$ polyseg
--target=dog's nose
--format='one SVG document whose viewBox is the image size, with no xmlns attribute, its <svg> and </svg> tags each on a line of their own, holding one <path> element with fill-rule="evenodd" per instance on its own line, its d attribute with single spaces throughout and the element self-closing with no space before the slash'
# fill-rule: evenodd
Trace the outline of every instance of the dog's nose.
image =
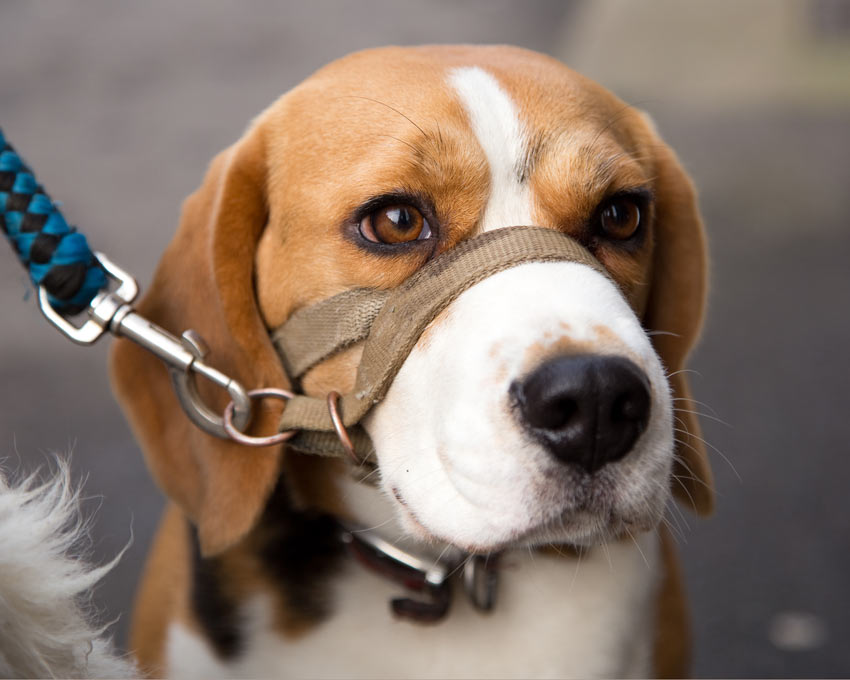
<svg viewBox="0 0 850 680">
<path fill-rule="evenodd" d="M 559 357 L 545 362 L 524 379 L 513 383 L 510 390 L 526 428 L 560 460 L 576 464 L 592 474 L 607 463 L 623 458 L 647 426 L 651 403 L 648 378 L 632 361 L 622 357 L 591 354 Z"/>
</svg>

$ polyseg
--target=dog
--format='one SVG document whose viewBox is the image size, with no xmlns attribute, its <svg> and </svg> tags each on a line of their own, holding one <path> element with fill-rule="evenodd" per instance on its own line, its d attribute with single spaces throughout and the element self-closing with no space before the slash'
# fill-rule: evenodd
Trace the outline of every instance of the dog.
<svg viewBox="0 0 850 680">
<path fill-rule="evenodd" d="M 94 566 L 85 559 L 89 528 L 81 513 L 79 489 L 72 484 L 69 463 L 57 456 L 54 470 L 45 481 L 39 483 L 39 473 L 13 479 L 0 464 L 0 621 L 0 678 L 29 677 L 136 677 L 139 673 L 132 661 L 118 653 L 107 633 L 108 626 L 100 626 L 95 622 L 98 617 L 90 603 L 92 589 L 120 558 L 121 553 L 105 566 Z"/>
<path fill-rule="evenodd" d="M 283 444 L 252 449 L 203 433 L 184 416 L 160 361 L 121 339 L 110 356 L 113 385 L 156 480 L 170 499 L 139 588 L 130 644 L 142 669 L 154 676 L 469 677 L 682 676 L 688 669 L 688 615 L 672 534 L 662 519 L 671 496 L 701 516 L 713 510 L 712 478 L 683 367 L 701 327 L 706 293 L 706 244 L 692 183 L 647 116 L 550 57 L 503 45 L 377 49 L 356 53 L 322 68 L 255 118 L 239 141 L 214 159 L 200 188 L 185 202 L 180 223 L 138 311 L 174 333 L 195 328 L 212 348 L 207 360 L 248 387 L 287 387 L 318 398 L 354 390 L 364 342 L 353 343 L 295 378 L 288 375 L 269 334 L 303 310 L 351 289 L 392 290 L 470 241 L 510 227 L 534 226 L 572 237 L 598 266 L 563 261 L 525 263 L 488 276 L 457 295 L 427 326 L 362 424 L 374 446 L 375 471 L 338 458 L 303 455 Z M 428 566 L 457 555 L 445 577 L 452 608 L 387 601 L 402 591 L 381 566 L 394 548 Z M 252 434 L 276 433 L 285 405 L 264 399 L 251 424 Z M 220 413 L 230 400 L 223 390 L 201 380 L 199 395 Z M 464 599 L 459 572 L 472 579 Z"/>
</svg>

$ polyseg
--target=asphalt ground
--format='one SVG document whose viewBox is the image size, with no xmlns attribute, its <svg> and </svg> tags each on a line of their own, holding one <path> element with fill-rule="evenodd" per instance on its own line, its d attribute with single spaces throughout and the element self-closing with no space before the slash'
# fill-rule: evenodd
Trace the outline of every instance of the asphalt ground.
<svg viewBox="0 0 850 680">
<path fill-rule="evenodd" d="M 850 476 L 847 417 L 850 331 L 850 196 L 850 107 L 836 102 L 732 105 L 683 101 L 673 93 L 643 102 L 698 184 L 712 250 L 712 288 L 709 317 L 691 375 L 717 479 L 718 510 L 709 521 L 671 513 L 681 525 L 680 548 L 685 564 L 696 638 L 695 675 L 719 677 L 850 676 L 848 593 L 850 521 L 845 498 Z M 178 3 L 12 2 L 0 3 L 0 126 L 94 245 L 146 283 L 174 228 L 181 200 L 197 186 L 210 157 L 237 138 L 249 119 L 279 95 L 331 59 L 366 46 L 439 42 L 514 43 L 585 63 L 569 46 L 612 39 L 590 26 L 582 5 L 557 2 Z M 76 478 L 83 481 L 93 525 L 92 552 L 99 561 L 109 560 L 133 538 L 127 553 L 95 593 L 95 603 L 123 643 L 134 589 L 163 501 L 109 391 L 105 362 L 108 340 L 88 349 L 74 346 L 44 323 L 12 252 L 0 246 L 0 460 L 20 474 L 50 463 L 52 452 L 71 453 Z M 731 39 L 747 46 L 748 26 L 729 25 Z M 664 3 L 650 3 L 643 13 L 665 12 Z M 682 71 L 701 66 L 684 60 Z"/>
</svg>

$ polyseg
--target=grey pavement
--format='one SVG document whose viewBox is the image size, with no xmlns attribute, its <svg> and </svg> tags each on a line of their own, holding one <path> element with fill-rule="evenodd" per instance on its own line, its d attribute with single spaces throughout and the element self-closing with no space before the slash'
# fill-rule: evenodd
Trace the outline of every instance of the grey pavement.
<svg viewBox="0 0 850 680">
<path fill-rule="evenodd" d="M 696 636 L 696 675 L 721 677 L 850 676 L 850 546 L 848 412 L 850 321 L 850 22 L 835 1 L 757 1 L 709 3 L 504 1 L 434 2 L 112 2 L 69 3 L 10 1 L 0 3 L 0 126 L 92 242 L 136 275 L 144 287 L 175 226 L 181 200 L 196 187 L 211 156 L 237 138 L 252 116 L 319 66 L 352 50 L 376 45 L 440 42 L 512 42 L 560 57 L 652 114 L 698 184 L 712 248 L 712 291 L 708 324 L 693 363 L 692 385 L 700 402 L 719 491 L 717 515 L 707 521 L 671 513 L 679 523 Z M 86 509 L 93 517 L 93 555 L 104 562 L 132 539 L 130 549 L 95 594 L 95 603 L 123 643 L 135 586 L 163 501 L 109 391 L 105 362 L 107 341 L 89 350 L 72 345 L 43 323 L 13 253 L 0 245 L 0 460 L 23 473 L 50 462 L 50 451 L 71 452 L 76 478 L 85 481 Z"/>
</svg>

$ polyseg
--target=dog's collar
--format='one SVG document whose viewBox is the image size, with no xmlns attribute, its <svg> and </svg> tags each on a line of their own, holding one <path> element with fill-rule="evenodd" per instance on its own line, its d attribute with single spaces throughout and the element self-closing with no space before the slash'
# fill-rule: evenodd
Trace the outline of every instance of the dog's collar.
<svg viewBox="0 0 850 680">
<path fill-rule="evenodd" d="M 364 566 L 421 595 L 426 599 L 402 597 L 392 599 L 390 604 L 394 615 L 424 623 L 436 623 L 448 614 L 451 605 L 453 577 L 462 573 L 464 590 L 475 608 L 482 612 L 489 612 L 495 606 L 498 581 L 498 553 L 486 555 L 463 553 L 459 551 L 446 551 L 437 558 L 416 555 L 389 542 L 375 530 L 340 522 L 342 539 L 352 556 Z"/>
</svg>

